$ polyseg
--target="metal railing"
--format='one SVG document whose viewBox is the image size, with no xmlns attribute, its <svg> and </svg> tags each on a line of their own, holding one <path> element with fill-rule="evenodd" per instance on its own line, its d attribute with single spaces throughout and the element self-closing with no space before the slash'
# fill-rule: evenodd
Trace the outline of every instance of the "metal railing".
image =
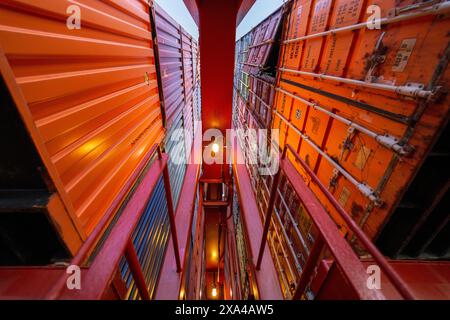
<svg viewBox="0 0 450 320">
<path fill-rule="evenodd" d="M 385 258 L 347 212 L 343 208 L 304 161 L 288 143 L 284 148 L 280 163 L 280 169 L 273 178 L 265 213 L 264 222 L 264 231 L 256 265 L 256 269 L 260 268 L 265 246 L 268 241 L 277 266 L 283 286 L 286 290 L 286 296 L 295 299 L 300 299 L 308 289 L 319 261 L 326 256 L 332 258 L 337 264 L 354 294 L 361 299 L 385 299 L 383 295 L 366 287 L 367 274 L 358 256 L 345 239 L 332 219 L 325 210 L 287 156 L 288 151 L 292 154 L 296 162 L 302 166 L 309 178 L 320 190 L 337 211 L 350 230 L 367 250 L 395 288 L 404 299 L 414 299 L 413 294 Z M 308 214 L 314 226 L 305 238 L 305 230 L 300 230 L 299 222 L 295 219 L 280 189 L 280 182 L 284 178 L 283 185 L 289 184 L 297 197 L 301 208 Z M 293 226 L 293 233 L 286 229 L 286 221 L 289 226 Z M 296 269 L 283 267 L 291 265 L 294 260 Z M 280 208 L 284 208 L 284 214 L 280 216 Z M 294 238 L 296 237 L 299 245 L 294 245 Z M 282 255 L 277 254 L 280 247 Z M 264 187 L 269 191 L 266 182 Z M 276 247 L 275 242 L 281 244 Z"/>
<path fill-rule="evenodd" d="M 48 299 L 79 299 L 88 300 L 101 299 L 111 285 L 111 280 L 117 275 L 120 261 L 124 255 L 128 264 L 137 287 L 139 296 L 143 299 L 147 300 L 151 298 L 138 256 L 132 241 L 132 235 L 145 209 L 148 199 L 152 194 L 159 180 L 163 177 L 173 245 L 174 249 L 177 272 L 181 272 L 181 266 L 175 222 L 169 174 L 167 165 L 169 157 L 161 151 L 160 146 L 156 144 L 150 150 L 127 184 L 123 187 L 116 204 L 102 219 L 88 238 L 70 264 L 83 267 L 81 290 L 68 290 L 66 286 L 67 275 L 64 271 L 46 297 Z M 98 249 L 97 245 L 108 228 L 111 231 Z M 113 227 L 108 227 L 115 215 L 120 215 Z"/>
</svg>

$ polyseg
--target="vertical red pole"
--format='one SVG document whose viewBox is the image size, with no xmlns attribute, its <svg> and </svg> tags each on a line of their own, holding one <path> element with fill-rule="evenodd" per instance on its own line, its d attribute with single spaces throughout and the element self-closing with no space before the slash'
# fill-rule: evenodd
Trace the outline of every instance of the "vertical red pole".
<svg viewBox="0 0 450 320">
<path fill-rule="evenodd" d="M 300 299 L 306 289 L 306 288 L 310 281 L 314 271 L 316 264 L 325 245 L 325 244 L 320 234 L 318 236 L 310 253 L 308 259 L 300 277 L 297 287 L 292 300 L 296 300 Z"/>
<path fill-rule="evenodd" d="M 279 170 L 274 177 L 271 190 L 268 206 L 267 212 L 266 214 L 264 227 L 258 258 L 256 266 L 256 270 L 260 270 L 261 265 L 264 252 L 267 240 L 268 233 L 270 226 L 271 219 L 277 194 L 277 190 L 281 173 L 281 170 Z"/>
<path fill-rule="evenodd" d="M 216 129 L 221 131 L 224 138 L 226 135 L 226 130 L 231 128 L 232 120 L 233 84 L 234 70 L 236 25 L 238 13 L 242 0 L 229 0 L 225 1 L 210 0 L 206 1 L 196 1 L 199 12 L 199 19 L 201 68 L 202 126 L 203 133 L 210 129 Z M 224 175 L 224 165 L 218 161 L 218 163 L 208 164 L 203 162 L 203 178 L 210 179 L 223 179 Z M 203 141 L 203 147 L 209 145 L 210 141 Z M 225 140 L 221 147 L 225 150 Z"/>
<path fill-rule="evenodd" d="M 199 201 L 198 208 L 196 232 L 198 233 L 197 240 L 194 244 L 194 247 L 199 245 L 200 249 L 200 255 L 195 257 L 196 260 L 194 262 L 198 267 L 195 273 L 195 278 L 196 284 L 195 290 L 196 294 L 195 299 L 200 299 L 200 293 L 202 289 L 202 264 L 207 262 L 203 260 L 204 244 L 203 246 L 205 236 L 204 231 L 205 231 L 204 227 L 205 223 L 205 212 L 203 207 L 204 197 L 204 184 L 200 182 L 199 187 Z"/>
<path fill-rule="evenodd" d="M 150 296 L 142 270 L 133 244 L 131 240 L 129 240 L 126 247 L 125 254 L 128 263 L 134 279 L 139 290 L 139 292 L 143 300 L 150 300 Z"/>
<path fill-rule="evenodd" d="M 176 263 L 177 273 L 179 273 L 182 271 L 179 250 L 178 239 L 176 229 L 174 208 L 173 203 L 171 191 L 170 179 L 167 164 L 163 170 L 163 175 L 165 188 L 165 192 L 167 204 L 170 223 L 170 227 L 172 240 L 173 244 Z M 158 149 L 158 154 L 161 159 L 161 151 L 162 150 Z"/>
</svg>

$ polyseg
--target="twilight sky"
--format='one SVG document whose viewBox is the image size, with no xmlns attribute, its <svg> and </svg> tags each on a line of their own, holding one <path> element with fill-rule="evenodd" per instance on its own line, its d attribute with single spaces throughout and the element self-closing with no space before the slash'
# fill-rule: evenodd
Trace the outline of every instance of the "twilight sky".
<svg viewBox="0 0 450 320">
<path fill-rule="evenodd" d="M 275 10 L 285 1 L 283 0 L 256 0 L 254 5 L 237 29 L 237 39 L 244 35 Z M 198 28 L 184 4 L 183 0 L 154 0 L 159 5 L 173 18 L 196 39 L 198 39 Z"/>
</svg>

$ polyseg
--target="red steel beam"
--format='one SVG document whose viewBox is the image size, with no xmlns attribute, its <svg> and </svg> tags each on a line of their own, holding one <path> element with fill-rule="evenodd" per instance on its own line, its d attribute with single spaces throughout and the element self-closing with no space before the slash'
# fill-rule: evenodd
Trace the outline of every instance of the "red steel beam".
<svg viewBox="0 0 450 320">
<path fill-rule="evenodd" d="M 219 129 L 225 137 L 226 130 L 231 128 L 235 46 L 236 27 L 254 4 L 255 0 L 184 0 L 186 6 L 199 27 L 201 65 L 202 115 L 202 122 L 203 132 L 210 129 Z M 211 179 L 227 179 L 228 172 L 223 164 L 203 164 L 203 177 Z M 204 147 L 211 142 L 204 142 Z M 224 151 L 226 146 L 221 146 Z"/>
<path fill-rule="evenodd" d="M 220 129 L 225 135 L 225 130 L 231 128 L 232 103 L 235 49 L 236 18 L 241 0 L 213 1 L 209 0 L 207 1 L 199 1 L 200 29 L 201 80 L 202 100 L 202 119 L 203 131 L 213 128 Z M 211 177 L 207 176 L 203 178 L 222 178 L 219 176 Z"/>
<path fill-rule="evenodd" d="M 256 1 L 257 0 L 243 0 L 237 15 L 237 22 L 236 26 L 240 26 L 239 25 L 245 17 Z"/>
<path fill-rule="evenodd" d="M 225 138 L 226 130 L 231 128 L 233 88 L 235 48 L 236 21 L 242 0 L 228 0 L 224 1 L 210 0 L 198 0 L 197 4 L 200 25 L 199 28 L 200 37 L 199 42 L 200 46 L 201 66 L 202 114 L 202 126 L 203 132 L 210 129 L 219 129 Z M 223 179 L 225 175 L 224 165 L 219 163 L 215 164 L 203 164 L 203 178 L 210 179 Z M 211 142 L 204 142 L 204 148 Z"/>
<path fill-rule="evenodd" d="M 189 12 L 197 25 L 198 27 L 200 24 L 200 17 L 197 3 L 201 3 L 202 0 L 184 0 L 184 2 Z M 237 16 L 237 21 L 236 26 L 238 26 L 256 1 L 257 0 L 243 0 Z M 220 1 L 218 0 L 208 0 L 211 1 Z"/>
<path fill-rule="evenodd" d="M 317 262 L 325 246 L 325 244 L 322 237 L 319 235 L 317 238 L 309 255 L 306 263 L 302 271 L 301 276 L 296 288 L 295 292 L 293 296 L 293 300 L 299 300 L 302 296 L 307 287 L 311 280 L 313 275 L 316 268 Z"/>
</svg>

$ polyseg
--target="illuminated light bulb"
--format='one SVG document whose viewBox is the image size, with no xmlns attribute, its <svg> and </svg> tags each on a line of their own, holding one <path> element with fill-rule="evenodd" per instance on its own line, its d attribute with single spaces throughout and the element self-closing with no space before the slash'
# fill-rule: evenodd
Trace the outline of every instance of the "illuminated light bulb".
<svg viewBox="0 0 450 320">
<path fill-rule="evenodd" d="M 212 295 L 213 297 L 217 297 L 217 290 L 215 286 L 212 288 Z"/>
<path fill-rule="evenodd" d="M 215 142 L 212 146 L 212 150 L 214 153 L 218 153 L 220 148 L 218 144 L 216 143 Z"/>
</svg>

